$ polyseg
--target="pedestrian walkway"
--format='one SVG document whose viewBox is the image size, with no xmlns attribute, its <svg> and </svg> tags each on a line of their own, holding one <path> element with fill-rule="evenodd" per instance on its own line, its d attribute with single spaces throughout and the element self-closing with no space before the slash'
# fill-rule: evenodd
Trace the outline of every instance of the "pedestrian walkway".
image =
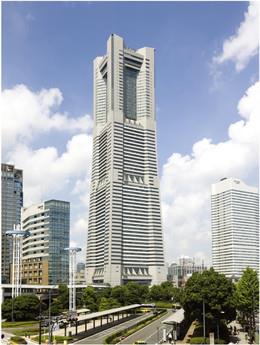
<svg viewBox="0 0 260 345">
<path fill-rule="evenodd" d="M 188 344 L 190 339 L 192 336 L 196 327 L 197 323 L 196 321 L 193 321 L 188 330 L 182 342 L 182 344 Z"/>
<path fill-rule="evenodd" d="M 230 336 L 230 343 L 237 344 L 241 344 L 241 345 L 245 344 L 249 344 L 248 343 L 247 333 L 243 331 L 243 329 L 241 325 L 236 321 L 232 321 L 232 322 L 228 324 L 228 328 L 229 327 L 231 326 L 233 330 L 233 334 L 231 335 Z M 236 329 L 236 333 L 238 334 L 234 334 L 234 328 Z"/>
</svg>

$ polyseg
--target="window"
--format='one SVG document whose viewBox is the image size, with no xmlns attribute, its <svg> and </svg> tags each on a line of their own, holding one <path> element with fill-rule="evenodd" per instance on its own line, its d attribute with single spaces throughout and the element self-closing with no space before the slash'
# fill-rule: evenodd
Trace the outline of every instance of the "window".
<svg viewBox="0 0 260 345">
<path fill-rule="evenodd" d="M 138 72 L 139 71 L 126 67 L 124 69 L 124 114 L 127 118 L 131 119 L 136 120 L 136 107 L 137 109 L 136 102 L 136 83 Z"/>
</svg>

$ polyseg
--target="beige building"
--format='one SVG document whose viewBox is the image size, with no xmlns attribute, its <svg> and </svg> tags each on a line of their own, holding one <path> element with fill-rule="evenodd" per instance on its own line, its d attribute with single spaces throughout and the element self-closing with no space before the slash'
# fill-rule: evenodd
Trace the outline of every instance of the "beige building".
<svg viewBox="0 0 260 345">
<path fill-rule="evenodd" d="M 59 284 L 68 282 L 69 268 L 69 253 L 63 249 L 69 246 L 70 212 L 70 205 L 67 201 L 54 200 L 50 200 L 39 204 L 22 208 L 22 223 L 23 229 L 30 231 L 30 236 L 23 239 L 22 252 L 22 279 L 25 284 Z"/>
</svg>

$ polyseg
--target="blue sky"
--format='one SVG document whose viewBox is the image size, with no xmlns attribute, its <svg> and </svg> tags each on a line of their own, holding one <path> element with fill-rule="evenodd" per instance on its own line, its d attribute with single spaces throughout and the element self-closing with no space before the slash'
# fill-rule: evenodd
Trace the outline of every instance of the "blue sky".
<svg viewBox="0 0 260 345">
<path fill-rule="evenodd" d="M 111 32 L 123 36 L 128 46 L 135 48 L 150 46 L 156 48 L 156 92 L 159 166 L 161 177 L 167 176 L 165 164 L 174 153 L 179 153 L 183 157 L 192 155 L 192 145 L 204 138 L 210 138 L 214 144 L 225 142 L 229 139 L 228 126 L 240 120 L 237 109 L 238 103 L 248 88 L 258 80 L 258 55 L 249 52 L 250 58 L 239 72 L 235 65 L 236 57 L 226 58 L 224 62 L 213 63 L 214 56 L 220 56 L 223 49 L 223 42 L 236 34 L 237 30 L 245 18 L 249 3 L 243 2 L 2 2 L 2 88 L 12 90 L 18 84 L 23 84 L 33 93 L 46 89 L 57 88 L 62 92 L 63 102 L 55 105 L 59 112 L 73 118 L 79 118 L 87 114 L 92 115 L 92 61 L 98 55 L 104 55 L 106 50 L 106 42 Z M 72 222 L 84 218 L 86 224 L 87 214 L 87 202 L 83 208 L 76 192 L 70 195 L 77 181 L 87 181 L 88 177 L 81 175 L 74 176 L 69 175 L 64 189 L 44 188 L 42 194 L 36 194 L 42 198 L 53 197 L 54 192 L 57 198 L 68 197 L 73 201 L 72 212 Z M 50 130 L 43 133 L 38 129 L 38 134 L 33 134 L 22 143 L 27 145 L 32 152 L 48 146 L 56 147 L 58 156 L 65 152 L 67 142 L 73 137 L 69 130 L 60 131 Z M 251 170 L 237 177 L 247 177 L 246 182 L 256 184 L 256 169 Z M 2 157 L 15 163 L 13 152 L 19 143 L 4 152 Z M 172 253 L 171 258 L 184 254 L 196 254 L 185 252 L 185 247 L 182 252 L 175 251 L 174 247 L 166 249 Z M 209 256 L 209 240 L 205 246 L 205 256 Z M 86 127 L 86 131 L 91 136 L 91 129 Z M 180 232 L 178 227 L 169 232 Z M 169 180 L 165 177 L 162 186 Z M 78 240 L 78 234 L 72 238 Z M 24 112 L 21 116 L 27 117 Z"/>
</svg>

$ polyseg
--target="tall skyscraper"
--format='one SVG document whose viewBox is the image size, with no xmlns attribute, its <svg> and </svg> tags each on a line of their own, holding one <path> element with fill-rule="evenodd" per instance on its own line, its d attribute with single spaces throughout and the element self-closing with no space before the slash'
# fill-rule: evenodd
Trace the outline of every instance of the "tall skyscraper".
<svg viewBox="0 0 260 345">
<path fill-rule="evenodd" d="M 154 96 L 154 49 L 145 47 L 137 50 L 128 48 L 121 37 L 113 34 L 109 38 L 107 44 L 107 54 L 94 60 L 94 139 L 88 234 L 86 268 L 87 282 L 109 283 L 113 286 L 133 281 L 143 284 L 157 284 L 166 280 L 160 206 L 159 181 L 157 165 L 156 140 L 156 126 Z"/>
<path fill-rule="evenodd" d="M 70 206 L 69 202 L 57 200 L 50 200 L 42 203 L 23 208 L 22 211 L 22 225 L 24 230 L 30 231 L 31 235 L 23 240 L 22 253 L 22 278 L 24 283 L 29 284 L 53 284 L 68 283 L 69 273 L 69 252 L 63 249 L 69 247 L 70 215 Z"/>
<path fill-rule="evenodd" d="M 258 189 L 247 185 L 239 179 L 231 178 L 223 178 L 217 183 L 212 185 L 211 209 L 212 233 L 212 260 L 213 268 L 217 271 L 235 279 L 240 277 L 243 271 L 246 267 L 250 267 L 258 271 L 259 267 L 259 200 Z"/>
<path fill-rule="evenodd" d="M 2 211 L 1 209 L 2 217 L 2 229 L 1 233 L 2 247 L 1 263 L 2 283 L 10 283 L 10 265 L 12 261 L 12 242 L 6 235 L 6 231 L 13 230 L 14 225 L 20 224 L 21 220 L 21 208 L 23 205 L 23 174 L 22 170 L 16 169 L 14 165 L 6 164 L 1 163 L 1 168 L 2 194 Z"/>
</svg>

